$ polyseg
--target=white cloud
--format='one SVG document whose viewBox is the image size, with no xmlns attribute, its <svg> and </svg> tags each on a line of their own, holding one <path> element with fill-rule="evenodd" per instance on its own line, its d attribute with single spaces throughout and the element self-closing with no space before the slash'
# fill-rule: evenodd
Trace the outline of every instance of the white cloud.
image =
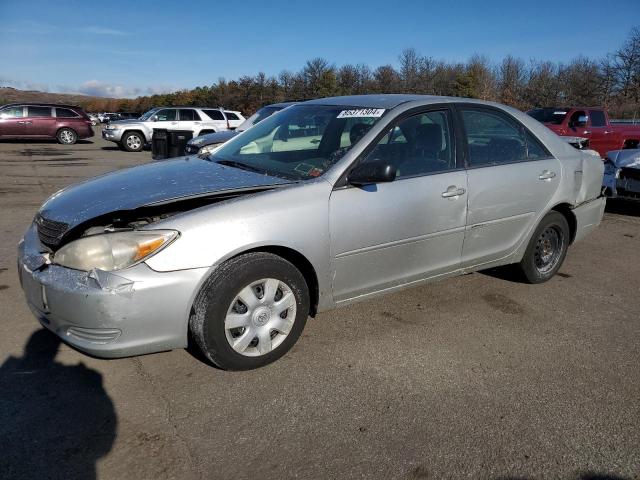
<svg viewBox="0 0 640 480">
<path fill-rule="evenodd" d="M 159 94 L 172 92 L 177 90 L 177 87 L 165 85 L 155 85 L 143 87 L 118 85 L 100 81 L 95 79 L 86 81 L 78 86 L 62 85 L 52 86 L 45 84 L 11 79 L 6 77 L 0 76 L 0 86 L 8 86 L 23 90 L 33 90 L 45 92 L 60 93 L 78 94 L 101 97 L 124 98 L 134 98 L 140 96 Z"/>
<path fill-rule="evenodd" d="M 99 26 L 93 25 L 95 26 L 89 26 L 78 29 L 80 32 L 89 34 L 102 35 L 110 35 L 119 36 L 130 35 L 130 33 L 121 30 L 115 29 L 108 27 Z"/>
</svg>

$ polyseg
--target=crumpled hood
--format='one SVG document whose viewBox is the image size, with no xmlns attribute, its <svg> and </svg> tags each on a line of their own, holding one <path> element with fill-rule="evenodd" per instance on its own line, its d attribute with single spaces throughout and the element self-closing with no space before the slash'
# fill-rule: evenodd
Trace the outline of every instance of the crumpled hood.
<svg viewBox="0 0 640 480">
<path fill-rule="evenodd" d="M 619 150 L 611 151 L 607 153 L 607 158 L 618 168 L 635 168 L 640 169 L 640 150 L 636 149 L 627 149 L 623 150 Z"/>
<path fill-rule="evenodd" d="M 203 135 L 197 137 L 189 141 L 189 143 L 200 147 L 214 144 L 223 143 L 238 135 L 238 134 L 242 132 L 235 130 L 236 131 L 229 130 L 225 130 L 227 131 L 216 132 Z"/>
<path fill-rule="evenodd" d="M 189 197 L 274 185 L 282 185 L 292 182 L 279 178 L 221 165 L 195 156 L 190 156 L 124 169 L 93 178 L 66 188 L 51 196 L 40 209 L 40 215 L 46 219 L 66 223 L 70 229 L 89 220 L 112 212 L 127 211 L 146 206 Z"/>
</svg>

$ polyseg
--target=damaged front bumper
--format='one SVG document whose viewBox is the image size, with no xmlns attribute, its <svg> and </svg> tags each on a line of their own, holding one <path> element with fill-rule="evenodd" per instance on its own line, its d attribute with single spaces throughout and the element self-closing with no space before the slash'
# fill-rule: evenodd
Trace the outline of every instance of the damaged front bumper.
<svg viewBox="0 0 640 480">
<path fill-rule="evenodd" d="M 583 203 L 572 209 L 576 219 L 576 230 L 573 242 L 578 241 L 585 237 L 599 226 L 603 217 L 606 204 L 606 197 L 602 196 Z"/>
<path fill-rule="evenodd" d="M 107 272 L 99 270 L 88 272 L 79 271 L 48 263 L 33 224 L 19 245 L 18 266 L 20 281 L 30 308 L 43 326 L 55 333 L 65 342 L 82 351 L 98 357 L 112 358 L 136 355 L 187 347 L 188 320 L 193 300 L 209 269 L 204 268 L 165 272 L 156 272 L 143 263 L 117 272 Z"/>
</svg>

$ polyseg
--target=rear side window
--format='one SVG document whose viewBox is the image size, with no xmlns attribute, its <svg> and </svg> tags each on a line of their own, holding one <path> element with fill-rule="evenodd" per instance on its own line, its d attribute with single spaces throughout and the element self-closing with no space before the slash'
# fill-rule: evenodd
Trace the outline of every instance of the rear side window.
<svg viewBox="0 0 640 480">
<path fill-rule="evenodd" d="M 162 110 L 161 110 L 155 114 L 157 117 L 158 121 L 172 121 L 176 120 L 176 110 L 174 109 L 164 109 Z"/>
<path fill-rule="evenodd" d="M 4 108 L 0 112 L 0 118 L 4 119 L 13 118 L 23 118 L 23 106 L 12 106 Z"/>
<path fill-rule="evenodd" d="M 75 112 L 69 109 L 63 108 L 56 108 L 56 117 L 61 118 L 72 118 L 80 116 Z"/>
<path fill-rule="evenodd" d="M 203 111 L 207 116 L 213 120 L 225 120 L 224 116 L 220 110 L 211 109 L 209 110 L 203 110 Z"/>
<path fill-rule="evenodd" d="M 227 111 L 225 111 L 225 113 L 228 119 L 231 120 L 240 120 L 240 119 L 235 113 Z"/>
<path fill-rule="evenodd" d="M 591 122 L 591 126 L 596 127 L 602 127 L 606 126 L 606 121 L 604 112 L 600 110 L 590 110 L 589 113 Z"/>
<path fill-rule="evenodd" d="M 527 159 L 526 140 L 521 126 L 497 113 L 492 111 L 464 109 L 462 115 L 467 136 L 469 164 L 473 167 L 478 166 L 503 164 L 520 161 Z"/>
<path fill-rule="evenodd" d="M 200 117 L 196 111 L 191 109 L 181 109 L 179 110 L 180 120 L 183 121 L 201 121 Z"/>
<path fill-rule="evenodd" d="M 28 106 L 27 109 L 27 116 L 30 117 L 51 117 L 52 115 L 52 111 L 51 107 Z"/>
</svg>

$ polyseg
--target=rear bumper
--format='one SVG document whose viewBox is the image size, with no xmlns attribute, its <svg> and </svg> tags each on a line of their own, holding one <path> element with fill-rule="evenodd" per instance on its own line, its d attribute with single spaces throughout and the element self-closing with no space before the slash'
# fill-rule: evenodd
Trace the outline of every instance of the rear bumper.
<svg viewBox="0 0 640 480">
<path fill-rule="evenodd" d="M 18 266 L 20 281 L 30 308 L 42 325 L 59 336 L 63 341 L 84 352 L 98 357 L 115 358 L 187 347 L 188 320 L 194 297 L 208 272 L 206 268 L 167 272 L 156 272 L 143 263 L 124 270 L 112 273 L 100 271 L 84 272 L 46 263 L 38 250 L 37 236 L 32 226 L 19 246 Z"/>
<path fill-rule="evenodd" d="M 576 232 L 574 241 L 579 241 L 598 227 L 602 220 L 606 203 L 606 197 L 598 197 L 596 199 L 583 203 L 572 210 L 576 218 Z"/>
</svg>

